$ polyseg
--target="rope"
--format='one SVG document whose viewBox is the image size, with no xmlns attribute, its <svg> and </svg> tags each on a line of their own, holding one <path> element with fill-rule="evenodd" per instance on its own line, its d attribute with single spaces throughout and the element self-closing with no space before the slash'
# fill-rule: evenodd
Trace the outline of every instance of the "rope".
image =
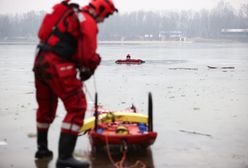
<svg viewBox="0 0 248 168">
<path fill-rule="evenodd" d="M 108 137 L 106 134 L 105 138 L 107 151 L 108 157 L 110 161 L 115 168 L 140 168 L 138 167 L 143 168 L 147 168 L 147 167 L 141 160 L 137 160 L 133 165 L 128 166 L 124 166 L 124 162 L 125 164 L 127 150 L 124 150 L 123 149 L 122 156 L 122 157 L 120 161 L 115 162 L 112 157 L 110 150 L 108 139 Z M 126 145 L 125 143 L 124 145 Z M 125 149 L 125 147 L 123 148 Z"/>
<path fill-rule="evenodd" d="M 107 152 L 109 159 L 114 167 L 117 167 L 115 166 L 116 164 L 112 157 L 109 146 L 108 137 L 106 134 L 105 138 L 106 144 Z"/>
<path fill-rule="evenodd" d="M 91 94 L 90 93 L 89 89 L 87 87 L 85 82 L 84 84 L 85 92 L 86 92 L 92 102 L 94 102 L 94 100 Z M 93 81 L 95 93 L 97 93 L 97 89 L 96 84 L 95 76 L 93 73 Z"/>
<path fill-rule="evenodd" d="M 96 94 L 97 90 L 96 83 L 95 74 L 93 74 L 93 81 L 95 92 Z"/>
<path fill-rule="evenodd" d="M 85 91 L 92 102 L 94 102 L 94 100 L 91 94 L 90 93 L 90 92 L 87 87 L 85 83 L 84 84 Z"/>
</svg>

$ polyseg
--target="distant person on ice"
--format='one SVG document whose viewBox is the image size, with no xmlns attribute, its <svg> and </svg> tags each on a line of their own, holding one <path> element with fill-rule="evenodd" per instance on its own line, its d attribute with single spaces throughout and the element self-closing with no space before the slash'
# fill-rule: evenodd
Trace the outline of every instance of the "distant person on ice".
<svg viewBox="0 0 248 168">
<path fill-rule="evenodd" d="M 127 54 L 126 59 L 128 60 L 132 59 L 131 58 L 130 54 Z"/>
<path fill-rule="evenodd" d="M 88 80 L 94 73 L 102 58 L 96 53 L 97 45 L 97 38 L 98 28 L 97 23 L 101 23 L 109 16 L 118 11 L 117 10 L 112 0 L 93 0 L 86 6 L 81 9 L 77 4 L 69 3 L 69 0 L 66 0 L 61 3 L 54 5 L 52 13 L 46 14 L 42 23 L 38 34 L 40 41 L 38 47 L 39 49 L 35 59 L 33 69 L 35 78 L 36 96 L 38 107 L 36 115 L 37 127 L 37 141 L 38 149 L 35 154 L 35 158 L 40 159 L 47 157 L 52 157 L 53 153 L 48 148 L 48 131 L 55 118 L 58 101 L 58 97 L 61 99 L 67 112 L 63 120 L 59 142 L 58 159 L 56 163 L 56 167 L 69 167 L 78 168 L 89 167 L 89 163 L 85 161 L 80 161 L 73 158 L 73 153 L 81 125 L 82 126 L 87 104 L 85 95 L 82 89 L 83 84 L 82 81 Z M 76 78 L 79 71 L 81 79 Z"/>
</svg>

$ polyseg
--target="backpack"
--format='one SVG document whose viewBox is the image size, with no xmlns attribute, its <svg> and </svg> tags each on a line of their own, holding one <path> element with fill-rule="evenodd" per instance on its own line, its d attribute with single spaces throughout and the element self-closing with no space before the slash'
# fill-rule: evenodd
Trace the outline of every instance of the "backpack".
<svg viewBox="0 0 248 168">
<path fill-rule="evenodd" d="M 66 22 L 65 21 L 68 16 L 73 16 L 77 25 L 79 36 L 80 34 L 80 24 L 76 13 L 80 11 L 78 4 L 72 3 L 68 4 L 69 0 L 65 0 L 60 3 L 55 5 L 53 8 L 53 12 L 51 13 L 47 13 L 44 18 L 42 22 L 39 30 L 38 35 L 40 42 L 38 46 L 41 50 L 54 52 L 57 55 L 67 60 L 71 60 L 73 56 L 76 52 L 77 46 L 77 38 L 69 32 L 67 30 L 68 23 Z"/>
</svg>

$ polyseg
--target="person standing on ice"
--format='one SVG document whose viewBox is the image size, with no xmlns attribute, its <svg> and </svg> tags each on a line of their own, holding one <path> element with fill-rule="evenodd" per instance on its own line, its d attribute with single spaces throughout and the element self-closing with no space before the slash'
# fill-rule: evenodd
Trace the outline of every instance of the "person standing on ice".
<svg viewBox="0 0 248 168">
<path fill-rule="evenodd" d="M 40 159 L 53 156 L 53 152 L 48 149 L 48 131 L 55 118 L 58 101 L 58 97 L 61 99 L 67 112 L 63 120 L 59 142 L 58 159 L 56 163 L 56 168 L 69 167 L 78 168 L 89 167 L 89 163 L 74 159 L 73 154 L 80 128 L 82 126 L 87 104 L 85 95 L 82 89 L 83 84 L 82 81 L 88 80 L 94 73 L 102 58 L 96 53 L 97 45 L 97 36 L 98 30 L 97 23 L 101 23 L 106 18 L 116 12 L 118 12 L 112 0 L 93 0 L 86 6 L 81 9 L 77 4 L 69 3 L 69 0 L 66 0 L 53 6 L 53 12 L 46 14 L 43 20 L 38 34 L 40 41 L 38 48 L 38 52 L 35 58 L 33 72 L 34 70 L 36 93 L 36 98 L 38 105 L 36 116 L 37 128 L 37 143 L 38 149 L 35 155 L 35 159 Z M 80 75 L 81 80 L 77 78 L 78 71 Z"/>
</svg>

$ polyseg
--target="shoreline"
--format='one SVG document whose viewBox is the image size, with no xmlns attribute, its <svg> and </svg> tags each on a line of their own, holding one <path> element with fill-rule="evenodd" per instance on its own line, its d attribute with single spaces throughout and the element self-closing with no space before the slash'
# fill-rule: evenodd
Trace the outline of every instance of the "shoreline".
<svg viewBox="0 0 248 168">
<path fill-rule="evenodd" d="M 212 39 L 196 38 L 192 38 L 184 41 L 168 40 L 128 40 L 127 41 L 121 40 L 100 40 L 99 39 L 98 44 L 108 45 L 106 44 L 143 44 L 182 44 L 201 43 L 245 43 L 243 44 L 248 43 L 248 41 L 233 40 L 225 39 Z M 0 40 L 0 45 L 34 45 L 38 44 L 38 41 L 28 40 L 15 40 L 17 41 L 11 40 Z"/>
</svg>

